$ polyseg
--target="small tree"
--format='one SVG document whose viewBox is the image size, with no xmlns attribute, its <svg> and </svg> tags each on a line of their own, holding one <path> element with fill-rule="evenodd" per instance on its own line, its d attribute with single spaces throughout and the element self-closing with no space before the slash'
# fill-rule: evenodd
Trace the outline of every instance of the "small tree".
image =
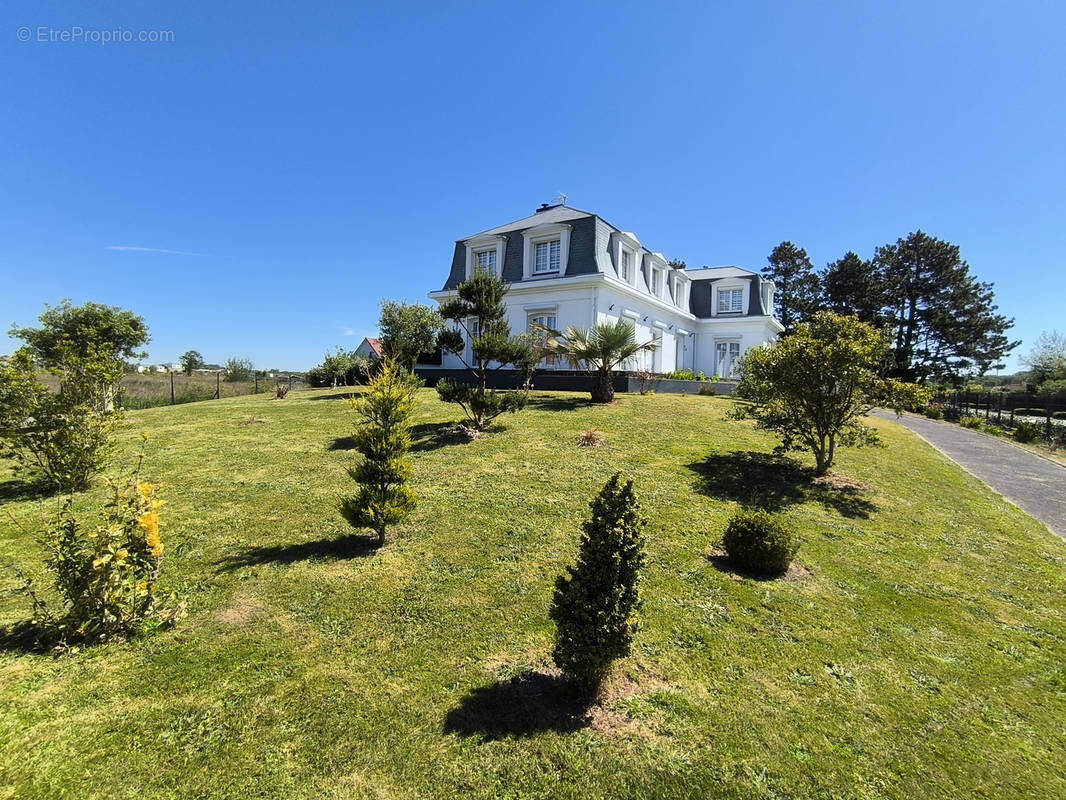
<svg viewBox="0 0 1066 800">
<path fill-rule="evenodd" d="M 198 351 L 192 350 L 186 352 L 178 359 L 183 371 L 187 375 L 191 375 L 193 371 L 204 367 L 204 360 L 202 356 Z"/>
<path fill-rule="evenodd" d="M 148 329 L 142 317 L 122 308 L 89 302 L 79 306 L 72 306 L 69 300 L 62 300 L 58 306 L 49 307 L 39 316 L 40 328 L 11 326 L 10 335 L 25 342 L 27 351 L 38 366 L 59 377 L 62 392 L 70 388 L 103 412 L 112 411 L 118 383 L 124 374 L 126 362 L 147 355 L 138 349 L 149 341 Z"/>
<path fill-rule="evenodd" d="M 321 367 L 331 384 L 331 388 L 336 388 L 339 382 L 347 386 L 349 373 L 355 370 L 355 353 L 342 350 L 338 346 L 333 353 L 325 353 Z"/>
<path fill-rule="evenodd" d="M 415 394 L 421 383 L 414 375 L 390 359 L 385 359 L 361 396 L 349 400 L 349 405 L 363 421 L 354 437 L 356 450 L 364 457 L 360 464 L 348 470 L 349 474 L 360 486 L 357 494 L 343 499 L 340 512 L 352 526 L 370 528 L 378 534 L 378 546 L 384 545 L 387 527 L 401 522 L 415 508 L 416 496 L 407 484 L 411 474 L 411 465 L 406 457 L 411 445 L 409 429 L 416 404 Z"/>
<path fill-rule="evenodd" d="M 632 615 L 639 605 L 639 582 L 645 559 L 643 530 L 645 523 L 630 480 L 623 482 L 617 472 L 607 483 L 590 505 L 591 516 L 584 522 L 577 565 L 568 568 L 568 575 L 558 577 L 549 615 L 556 625 L 553 659 L 558 667 L 582 690 L 592 692 L 597 690 L 614 660 L 628 655 L 635 628 Z"/>
<path fill-rule="evenodd" d="M 225 378 L 228 382 L 234 382 L 247 381 L 252 379 L 254 375 L 254 363 L 249 359 L 245 358 L 232 357 L 227 360 L 224 368 L 226 373 Z"/>
<path fill-rule="evenodd" d="M 23 347 L 8 363 L 0 363 L 0 454 L 14 457 L 18 469 L 26 471 L 53 489 L 70 493 L 87 488 L 93 478 L 106 464 L 113 450 L 112 435 L 122 416 L 114 411 L 101 410 L 97 383 L 71 379 L 64 381 L 62 391 L 54 392 L 39 381 L 37 368 L 27 349 Z"/>
<path fill-rule="evenodd" d="M 1048 332 L 1044 331 L 1038 336 L 1029 354 L 1021 359 L 1022 363 L 1030 369 L 1030 381 L 1043 389 L 1049 381 L 1061 381 L 1066 378 L 1066 337 L 1056 331 Z"/>
<path fill-rule="evenodd" d="M 425 305 L 386 300 L 382 302 L 379 323 L 380 337 L 384 356 L 392 359 L 409 371 L 413 371 L 419 356 L 434 351 L 437 345 L 437 339 L 444 326 L 444 320 L 438 310 Z"/>
<path fill-rule="evenodd" d="M 470 280 L 458 285 L 457 296 L 442 303 L 440 314 L 454 325 L 441 332 L 439 342 L 442 349 L 456 355 L 471 374 L 475 385 L 468 385 L 446 380 L 438 382 L 437 391 L 442 401 L 458 403 L 475 429 L 482 430 L 495 418 L 506 412 L 514 413 L 525 406 L 527 396 L 526 392 L 493 390 L 487 387 L 489 373 L 510 364 L 519 364 L 530 358 L 530 342 L 513 335 L 506 319 L 506 308 L 503 299 L 507 292 L 507 285 L 495 274 L 479 269 Z"/>
<path fill-rule="evenodd" d="M 923 404 L 924 391 L 913 385 L 880 377 L 889 356 L 889 343 L 885 334 L 853 317 L 844 317 L 828 312 L 819 312 L 808 322 L 797 325 L 792 335 L 770 346 L 749 351 L 742 363 L 742 377 L 734 394 L 741 400 L 733 409 L 733 418 L 757 420 L 757 427 L 777 432 L 783 440 L 777 451 L 808 450 L 815 455 L 817 475 L 823 475 L 832 464 L 837 445 L 859 446 L 878 442 L 876 431 L 859 420 L 875 406 L 886 406 L 900 413 L 906 408 Z"/>
<path fill-rule="evenodd" d="M 571 327 L 563 334 L 550 339 L 547 346 L 549 351 L 567 359 L 575 369 L 585 368 L 594 376 L 591 394 L 592 401 L 598 403 L 610 403 L 614 398 L 613 371 L 640 352 L 653 349 L 656 345 L 652 342 L 637 345 L 633 325 L 621 319 L 613 322 L 601 322 L 589 329 Z"/>
</svg>

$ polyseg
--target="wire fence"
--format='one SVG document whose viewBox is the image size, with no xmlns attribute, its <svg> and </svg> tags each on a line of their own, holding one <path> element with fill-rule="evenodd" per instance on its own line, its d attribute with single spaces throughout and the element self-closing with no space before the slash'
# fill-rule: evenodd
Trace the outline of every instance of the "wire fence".
<svg viewBox="0 0 1066 800">
<path fill-rule="evenodd" d="M 221 373 L 195 373 L 188 375 L 173 372 L 161 374 L 127 374 L 119 384 L 119 402 L 122 408 L 137 409 L 179 404 L 252 394 L 275 393 L 280 385 L 285 391 L 307 387 L 304 376 L 292 374 L 280 374 L 273 377 L 253 376 L 244 380 L 229 380 Z"/>
</svg>

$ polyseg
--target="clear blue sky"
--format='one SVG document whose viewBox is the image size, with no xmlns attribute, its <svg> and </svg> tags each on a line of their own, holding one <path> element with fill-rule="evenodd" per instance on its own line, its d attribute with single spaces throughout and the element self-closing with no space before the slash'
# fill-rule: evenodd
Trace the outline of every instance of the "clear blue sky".
<svg viewBox="0 0 1066 800">
<path fill-rule="evenodd" d="M 150 360 L 169 361 L 191 347 L 213 362 L 244 355 L 261 367 L 306 368 L 334 344 L 352 347 L 374 331 L 381 297 L 422 301 L 445 280 L 455 239 L 524 216 L 559 192 L 689 266 L 733 263 L 758 270 L 774 245 L 787 238 L 806 248 L 819 268 L 852 248 L 863 255 L 918 228 L 958 244 L 979 278 L 994 281 L 1001 311 L 1016 318 L 1014 368 L 1036 334 L 1064 325 L 1063 254 L 1066 250 L 1066 4 L 1060 2 L 576 3 L 281 4 L 257 3 L 5 3 L 0 12 L 0 69 L 3 103 L 0 179 L 0 324 L 31 324 L 44 306 L 65 297 L 121 305 L 144 315 L 151 329 Z M 36 41 L 72 29 L 173 31 L 172 43 Z"/>
</svg>

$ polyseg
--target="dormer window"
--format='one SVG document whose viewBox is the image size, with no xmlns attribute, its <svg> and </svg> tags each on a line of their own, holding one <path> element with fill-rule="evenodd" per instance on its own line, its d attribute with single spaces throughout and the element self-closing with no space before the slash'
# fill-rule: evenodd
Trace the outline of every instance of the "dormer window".
<svg viewBox="0 0 1066 800">
<path fill-rule="evenodd" d="M 719 314 L 730 313 L 741 313 L 743 309 L 743 290 L 738 288 L 736 289 L 723 289 L 718 291 L 718 303 L 717 310 Z"/>
<path fill-rule="evenodd" d="M 475 252 L 475 259 L 476 269 L 485 271 L 490 273 L 497 274 L 497 251 L 495 247 L 491 249 L 483 250 Z"/>
<path fill-rule="evenodd" d="M 632 283 L 632 257 L 630 251 L 623 248 L 621 251 L 621 276 L 622 280 L 628 283 Z"/>
<path fill-rule="evenodd" d="M 534 274 L 558 273 L 560 269 L 561 257 L 561 243 L 559 238 L 547 241 L 536 242 L 534 246 L 534 261 L 533 270 Z"/>
<path fill-rule="evenodd" d="M 651 291 L 654 296 L 661 297 L 662 291 L 662 271 L 653 267 L 651 279 Z"/>
<path fill-rule="evenodd" d="M 570 240 L 572 226 L 564 223 L 540 225 L 522 232 L 523 242 L 523 279 L 563 277 L 567 274 Z"/>
</svg>

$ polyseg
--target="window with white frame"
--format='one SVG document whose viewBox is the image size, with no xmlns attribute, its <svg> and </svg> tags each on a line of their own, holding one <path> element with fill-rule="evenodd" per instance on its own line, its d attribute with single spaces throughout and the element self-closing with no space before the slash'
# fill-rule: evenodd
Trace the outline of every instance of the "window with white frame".
<svg viewBox="0 0 1066 800">
<path fill-rule="evenodd" d="M 561 246 L 559 238 L 547 241 L 535 242 L 534 247 L 534 259 L 533 270 L 534 274 L 552 273 L 560 271 Z"/>
<path fill-rule="evenodd" d="M 658 269 L 653 269 L 651 279 L 651 291 L 654 296 L 660 297 L 662 292 L 662 271 Z"/>
<path fill-rule="evenodd" d="M 632 257 L 630 251 L 623 248 L 621 251 L 621 279 L 627 282 L 631 282 L 631 261 Z"/>
<path fill-rule="evenodd" d="M 722 289 L 718 290 L 718 313 L 740 313 L 743 309 L 743 290 L 738 288 L 736 289 Z"/>
<path fill-rule="evenodd" d="M 475 269 L 497 274 L 497 248 L 475 251 Z"/>
<path fill-rule="evenodd" d="M 718 377 L 736 377 L 739 368 L 740 352 L 740 342 L 716 342 L 716 373 Z"/>
<path fill-rule="evenodd" d="M 539 340 L 547 337 L 547 332 L 556 330 L 557 320 L 555 313 L 545 312 L 539 312 L 528 316 L 528 328 L 535 338 Z M 557 364 L 557 360 L 554 356 L 548 355 L 541 362 L 541 366 L 550 368 L 554 368 Z"/>
</svg>

